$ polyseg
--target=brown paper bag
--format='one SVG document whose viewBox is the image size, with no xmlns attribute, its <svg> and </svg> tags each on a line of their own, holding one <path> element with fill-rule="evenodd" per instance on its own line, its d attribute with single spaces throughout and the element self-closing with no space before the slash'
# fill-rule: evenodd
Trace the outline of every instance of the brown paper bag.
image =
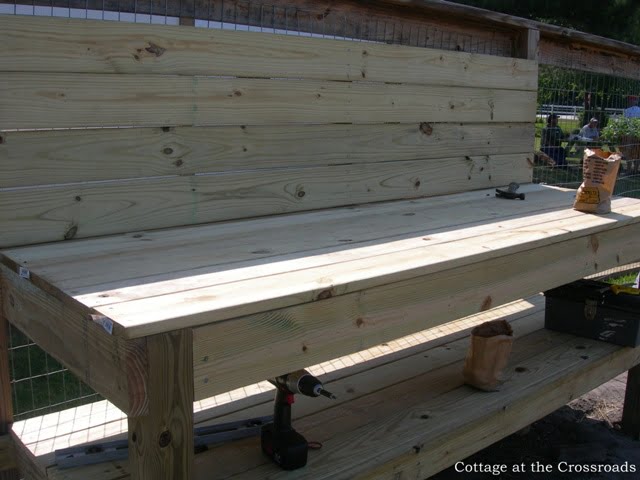
<svg viewBox="0 0 640 480">
<path fill-rule="evenodd" d="M 513 332 L 509 323 L 504 320 L 494 320 L 477 326 L 471 332 L 471 343 L 465 361 L 463 372 L 464 383 L 486 391 L 497 391 L 502 381 L 502 371 L 506 365 L 512 348 L 513 340 Z"/>
<path fill-rule="evenodd" d="M 621 154 L 605 152 L 599 149 L 586 149 L 583 158 L 583 182 L 577 192 L 576 199 L 574 203 L 574 209 L 584 212 L 602 214 L 611 212 L 611 199 L 621 161 Z"/>
</svg>

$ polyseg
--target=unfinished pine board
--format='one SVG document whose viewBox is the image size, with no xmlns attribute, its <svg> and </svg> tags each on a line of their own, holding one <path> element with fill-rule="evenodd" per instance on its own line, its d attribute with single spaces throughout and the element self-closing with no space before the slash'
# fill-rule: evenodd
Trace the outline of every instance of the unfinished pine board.
<svg viewBox="0 0 640 480">
<path fill-rule="evenodd" d="M 431 369 L 449 364 L 453 358 L 459 358 L 465 348 L 470 329 L 483 322 L 503 317 L 511 323 L 516 338 L 520 338 L 540 328 L 541 324 L 540 312 L 544 309 L 543 296 L 536 296 L 526 300 L 522 300 L 387 343 L 368 350 L 308 368 L 313 375 L 321 376 L 323 382 L 339 395 L 337 400 L 327 405 L 334 406 L 423 373 L 425 369 L 424 361 L 416 361 L 418 357 L 429 359 L 427 368 Z M 127 417 L 114 406 L 105 400 L 17 422 L 12 425 L 13 432 L 34 456 L 42 457 L 58 449 L 92 442 L 127 438 Z M 208 408 L 203 409 L 198 401 L 194 406 L 194 421 L 197 425 L 226 422 L 250 416 L 258 416 L 270 413 L 273 397 L 273 387 L 267 383 L 266 391 L 261 388 L 249 388 L 217 396 L 202 404 L 209 404 Z M 294 412 L 299 417 L 328 407 L 325 403 L 298 398 Z M 357 389 L 353 383 L 357 374 Z"/>
<path fill-rule="evenodd" d="M 149 411 L 139 416 L 129 416 L 128 423 L 129 462 L 133 480 L 157 480 L 192 479 L 194 446 L 192 410 L 193 406 L 192 335 L 191 329 L 185 329 L 146 338 L 147 344 L 150 370 L 147 385 L 149 400 Z"/>
<path fill-rule="evenodd" d="M 286 79 L 250 79 L 195 76 L 142 75 L 9 73 L 0 76 L 0 108 L 4 113 L 0 121 L 0 130 L 45 128 L 122 126 L 231 125 L 263 125 L 313 123 L 362 123 L 367 124 L 397 122 L 533 122 L 536 109 L 536 91 L 459 87 L 427 86 L 365 82 L 344 82 Z"/>
<path fill-rule="evenodd" d="M 516 338 L 525 337 L 542 326 L 543 297 L 537 296 L 530 299 L 517 302 L 454 322 L 444 327 L 455 333 L 445 334 L 434 329 L 422 332 L 427 340 L 419 343 L 408 337 L 410 348 L 398 349 L 392 353 L 371 358 L 373 350 L 352 356 L 353 365 L 326 373 L 315 367 L 308 368 L 315 375 L 323 374 L 322 379 L 329 389 L 338 395 L 338 400 L 331 402 L 322 402 L 317 399 L 297 398 L 294 414 L 299 418 L 334 406 L 342 405 L 391 385 L 422 375 L 425 371 L 444 367 L 462 358 L 466 351 L 470 329 L 481 322 L 497 318 L 505 318 L 511 323 Z M 104 402 L 98 402 L 96 412 L 86 410 L 91 406 L 84 406 L 59 413 L 62 419 L 53 414 L 24 421 L 14 425 L 14 432 L 29 453 L 37 456 L 39 465 L 48 466 L 55 464 L 51 453 L 56 449 L 87 443 L 126 438 L 126 422 L 116 421 L 117 426 L 104 425 Z M 195 414 L 195 421 L 201 426 L 272 414 L 273 390 L 258 395 L 228 403 Z M 128 471 L 128 461 L 122 462 L 111 462 L 75 470 L 59 470 L 54 467 L 49 469 L 52 478 L 76 478 L 79 474 L 97 480 L 110 480 Z M 250 463 L 256 466 L 267 463 L 265 458 L 249 450 Z M 529 342 L 526 351 L 530 354 L 542 345 L 538 342 Z M 228 466 L 217 464 L 218 476 L 229 470 Z M 453 377 L 447 381 L 454 387 L 459 385 L 459 378 Z M 196 462 L 203 466 L 203 455 L 196 455 Z M 516 360 L 522 354 L 522 350 L 513 355 Z M 234 442 L 244 449 L 246 444 Z M 78 419 L 70 426 L 69 420 Z"/>
<path fill-rule="evenodd" d="M 108 398 L 126 412 L 144 412 L 146 408 L 146 398 L 144 389 L 146 369 L 144 342 L 125 342 L 107 334 L 101 326 L 91 320 L 89 309 L 71 301 L 64 301 L 35 286 L 4 265 L 0 264 L 0 305 L 2 309 L 0 315 L 24 332 L 35 342 L 54 358 L 62 363 L 94 390 Z"/>
<path fill-rule="evenodd" d="M 353 125 L 244 126 L 107 129 L 5 132 L 0 135 L 0 188 L 115 179 L 273 168 L 439 159 L 468 155 L 500 155 L 532 152 L 533 124 L 516 123 L 498 124 L 413 123 L 409 124 Z"/>
<path fill-rule="evenodd" d="M 226 275 L 227 282 L 234 269 L 241 280 L 247 276 L 240 268 L 252 266 L 252 262 L 270 259 L 269 273 L 288 271 L 285 263 L 291 256 L 304 257 L 305 265 L 320 254 L 378 245 L 390 248 L 405 239 L 423 238 L 427 233 L 435 244 L 450 240 L 450 234 L 458 239 L 471 237 L 505 227 L 545 223 L 554 219 L 553 212 L 567 207 L 571 200 L 571 191 L 530 184 L 521 187 L 528 197 L 525 202 L 486 201 L 490 191 L 477 191 L 431 198 L 375 204 L 232 222 L 133 233 L 111 237 L 52 243 L 45 246 L 21 247 L 4 250 L 0 255 L 14 270 L 19 265 L 28 265 L 38 273 L 31 278 L 35 283 L 42 279 L 75 296 L 105 293 L 109 296 L 91 298 L 91 307 L 138 298 L 137 293 L 144 285 L 150 285 L 158 293 L 183 290 L 198 285 L 211 285 L 206 274 Z M 583 215 L 577 212 L 564 211 L 565 218 Z M 117 254 L 118 269 L 111 268 Z M 451 211 L 454 215 L 442 215 L 440 211 Z M 217 247 L 213 253 L 210 248 L 214 243 Z M 292 228 L 297 235 L 289 235 Z M 332 263 L 331 257 L 323 264 Z"/>
<path fill-rule="evenodd" d="M 570 241 L 590 243 L 590 236 L 615 230 L 621 233 L 639 228 L 640 202 L 624 198 L 618 218 L 587 215 L 574 216 L 572 210 L 568 210 L 570 216 L 565 222 L 562 210 L 556 214 L 555 221 L 525 227 L 516 218 L 513 226 L 506 222 L 503 228 L 494 232 L 489 228 L 473 237 L 456 239 L 453 232 L 445 242 L 431 242 L 428 229 L 413 236 L 396 249 L 395 242 L 381 242 L 369 256 L 366 247 L 362 253 L 357 249 L 344 248 L 343 252 L 329 253 L 329 258 L 335 257 L 333 261 L 314 265 L 315 258 L 311 255 L 309 269 L 305 264 L 307 257 L 303 257 L 303 263 L 278 275 L 269 275 L 269 271 L 257 269 L 253 275 L 246 269 L 240 283 L 216 285 L 157 296 L 131 301 L 109 304 L 99 310 L 133 333 L 139 327 L 155 323 L 165 328 L 177 318 L 192 325 L 197 325 L 299 303 L 310 302 L 395 282 L 407 280 L 486 260 L 490 261 L 505 256 Z M 599 251 L 595 245 L 593 254 L 609 254 L 611 249 L 600 242 L 604 248 Z M 626 260 L 631 261 L 637 254 L 620 255 L 620 265 Z M 594 273 L 608 267 L 599 263 L 598 267 L 587 273 Z M 579 264 L 574 268 L 583 269 L 584 265 Z M 495 226 L 490 220 L 487 225 Z"/>
<path fill-rule="evenodd" d="M 197 175 L 72 184 L 58 186 L 0 189 L 0 217 L 3 223 L 0 242 L 3 247 L 135 231 L 301 211 L 381 201 L 431 196 L 503 185 L 512 181 L 529 182 L 532 173 L 531 155 L 523 154 L 477 156 L 406 162 L 383 162 L 375 164 L 330 166 L 276 170 L 260 172 L 250 171 L 236 173 Z"/>
<path fill-rule="evenodd" d="M 0 478 L 2 475 L 2 473 L 8 470 L 12 470 L 16 468 L 15 457 L 14 445 L 13 440 L 8 433 L 4 433 L 0 435 Z"/>
<path fill-rule="evenodd" d="M 61 18 L 13 17 L 0 17 L 0 42 L 6 47 L 0 54 L 0 71 L 142 74 L 229 75 L 241 77 L 284 77 L 350 81 L 361 80 L 453 86 L 468 86 L 525 90 L 535 90 L 537 85 L 537 64 L 531 61 L 415 47 L 278 35 L 256 32 L 181 28 L 174 26 L 136 24 Z"/>
<path fill-rule="evenodd" d="M 507 379 L 500 393 L 479 392 L 462 384 L 461 369 L 468 342 L 466 338 L 437 346 L 368 370 L 327 382 L 327 387 L 340 394 L 336 405 L 322 399 L 301 399 L 296 404 L 296 428 L 308 438 L 322 441 L 323 450 L 311 452 L 308 466 L 296 472 L 296 478 L 389 478 L 391 468 L 416 478 L 425 478 L 527 425 L 636 364 L 640 359 L 640 351 L 548 331 L 539 331 L 519 333 L 506 372 Z M 290 475 L 269 463 L 261 453 L 257 438 L 218 447 L 196 456 L 195 479 L 226 478 L 284 478 Z M 129 479 L 127 462 L 111 463 L 70 470 L 60 470 L 51 465 L 47 470 L 49 478 L 71 480 L 90 478 L 97 480 Z M 211 424 L 268 412 L 270 405 L 264 401 L 229 415 L 216 416 Z M 538 308 L 525 323 L 540 327 L 544 321 L 542 311 Z M 373 375 L 386 381 L 395 379 L 388 388 L 376 389 L 372 384 Z M 417 372 L 417 376 L 404 376 L 406 367 Z M 47 462 L 51 458 L 44 455 L 39 462 Z"/>
</svg>

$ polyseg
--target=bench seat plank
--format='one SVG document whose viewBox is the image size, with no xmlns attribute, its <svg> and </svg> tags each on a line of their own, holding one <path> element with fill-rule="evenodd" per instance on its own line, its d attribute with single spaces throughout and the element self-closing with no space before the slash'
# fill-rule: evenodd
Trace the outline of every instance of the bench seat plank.
<svg viewBox="0 0 640 480">
<path fill-rule="evenodd" d="M 442 200 L 454 202 L 447 210 L 435 206 L 429 199 L 357 207 L 365 211 L 342 209 L 221 225 L 221 229 L 237 230 L 221 242 L 215 225 L 192 228 L 174 237 L 170 230 L 166 248 L 151 246 L 154 242 L 132 235 L 6 250 L 3 255 L 7 262 L 29 266 L 35 278 L 111 318 L 132 337 L 198 325 L 369 289 L 459 267 L 582 238 L 611 230 L 637 227 L 640 223 L 640 201 L 627 198 L 614 200 L 614 213 L 603 216 L 588 215 L 571 210 L 574 192 L 531 185 L 526 202 L 496 199 L 487 191 L 472 192 Z M 198 260 L 180 270 L 181 257 L 174 259 L 175 249 L 183 249 Z M 584 275 L 584 265 L 576 265 L 576 278 Z M 587 273 L 610 267 L 600 262 Z M 97 272 L 92 282 L 80 272 Z M 622 257 L 617 251 L 617 263 L 636 260 Z M 310 235 L 296 234 L 310 227 L 307 218 L 311 219 Z M 129 253 L 121 245 L 137 243 Z M 161 237 L 163 232 L 150 232 L 151 238 Z M 188 241 L 183 235 L 199 238 L 197 242 Z M 115 281 L 115 273 L 128 280 Z M 389 217 L 400 217 L 400 223 L 394 223 Z M 379 232 L 387 232 L 388 238 L 380 238 Z M 248 252 L 259 252 L 254 260 Z M 441 211 L 447 211 L 447 218 L 442 218 Z M 98 276 L 107 281 L 97 284 Z M 485 218 L 477 214 L 486 209 Z M 269 221 L 275 222 L 273 228 L 267 227 Z M 111 251 L 110 242 L 119 247 Z M 603 243 L 601 255 L 607 253 Z M 551 256 L 543 261 L 553 263 Z"/>
</svg>

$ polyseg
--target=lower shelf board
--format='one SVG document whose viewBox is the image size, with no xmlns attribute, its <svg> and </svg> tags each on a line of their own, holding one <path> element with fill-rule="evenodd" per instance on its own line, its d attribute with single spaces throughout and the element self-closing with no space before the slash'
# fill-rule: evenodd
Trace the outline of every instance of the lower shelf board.
<svg viewBox="0 0 640 480">
<path fill-rule="evenodd" d="M 204 480 L 229 478 L 272 479 L 426 478 L 529 424 L 640 362 L 640 348 L 632 349 L 544 330 L 543 325 L 543 305 L 540 297 L 518 303 L 506 315 L 514 329 L 516 340 L 505 375 L 505 382 L 499 392 L 482 392 L 462 384 L 462 364 L 468 345 L 468 329 L 435 339 L 408 349 L 329 373 L 322 378 L 328 389 L 338 396 L 338 401 L 297 397 L 294 406 L 295 428 L 309 440 L 322 442 L 322 449 L 310 451 L 308 466 L 294 472 L 282 472 L 262 455 L 257 437 L 215 447 L 196 456 L 195 478 Z M 30 458 L 36 464 L 29 467 L 47 475 L 40 477 L 62 480 L 123 480 L 129 478 L 127 462 L 115 462 L 64 470 L 53 466 L 51 453 Z M 217 423 L 271 413 L 271 391 L 195 414 L 198 424 Z M 18 442 L 22 460 L 32 454 L 25 446 Z"/>
</svg>

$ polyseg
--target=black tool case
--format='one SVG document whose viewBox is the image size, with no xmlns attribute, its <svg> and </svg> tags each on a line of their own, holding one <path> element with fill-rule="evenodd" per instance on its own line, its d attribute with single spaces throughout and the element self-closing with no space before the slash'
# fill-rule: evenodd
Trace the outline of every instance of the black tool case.
<svg viewBox="0 0 640 480">
<path fill-rule="evenodd" d="M 584 279 L 543 292 L 546 298 L 545 315 L 545 327 L 554 330 L 625 346 L 634 347 L 640 345 L 640 296 L 626 293 L 615 294 L 608 283 Z"/>
</svg>

